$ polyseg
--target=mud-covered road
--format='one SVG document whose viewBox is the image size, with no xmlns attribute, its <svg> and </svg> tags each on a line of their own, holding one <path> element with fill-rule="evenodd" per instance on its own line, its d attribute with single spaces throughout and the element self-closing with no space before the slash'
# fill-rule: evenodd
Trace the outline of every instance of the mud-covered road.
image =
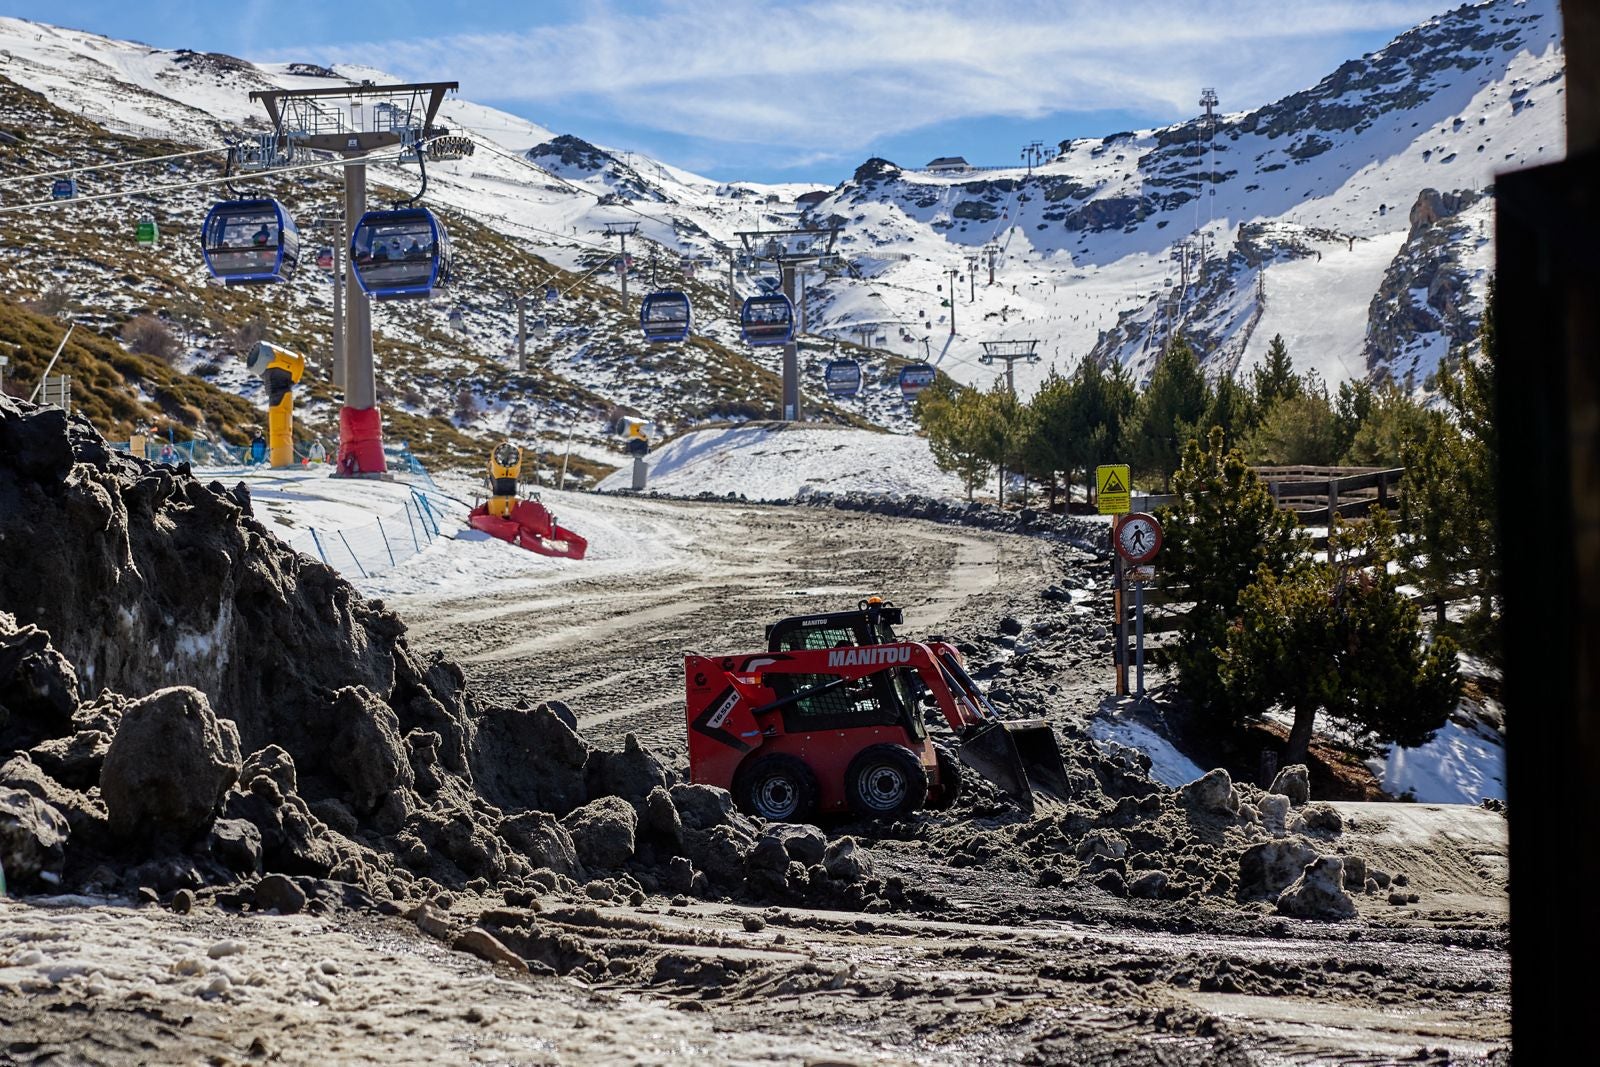
<svg viewBox="0 0 1600 1067">
<path fill-rule="evenodd" d="M 878 878 L 914 888 L 924 903 L 887 913 L 744 906 L 657 895 L 636 904 L 558 900 L 516 904 L 463 891 L 446 902 L 453 920 L 514 928 L 517 909 L 533 909 L 600 981 L 515 972 L 448 949 L 407 920 L 350 912 L 275 917 L 73 901 L 0 906 L 0 1063 L 800 1063 L 1345 1064 L 1510 1062 L 1504 819 L 1480 808 L 1341 804 L 1344 849 L 1401 876 L 1406 892 L 1357 894 L 1357 917 L 1339 922 L 1300 921 L 1224 897 L 1135 900 L 1087 878 L 1052 876 L 1033 829 L 1014 833 L 1001 848 L 963 849 L 961 826 L 896 825 L 871 837 Z M 566 567 L 492 588 L 387 598 L 408 623 L 413 644 L 460 660 L 472 684 L 501 701 L 563 699 L 587 737 L 612 744 L 628 732 L 677 762 L 683 753 L 682 653 L 758 649 L 766 621 L 883 594 L 906 607 L 907 634 L 947 633 L 1008 655 L 1018 643 L 992 642 L 1002 617 L 1017 618 L 1025 645 L 1041 633 L 1026 680 L 994 666 L 993 683 L 1040 697 L 1062 730 L 1082 730 L 1109 678 L 1093 599 L 1104 590 L 1103 564 L 1058 542 L 815 508 L 703 505 L 601 498 L 594 503 L 674 548 L 645 564 Z M 1040 599 L 1050 585 L 1077 595 Z M 1199 828 L 1178 845 L 1203 847 Z"/>
</svg>

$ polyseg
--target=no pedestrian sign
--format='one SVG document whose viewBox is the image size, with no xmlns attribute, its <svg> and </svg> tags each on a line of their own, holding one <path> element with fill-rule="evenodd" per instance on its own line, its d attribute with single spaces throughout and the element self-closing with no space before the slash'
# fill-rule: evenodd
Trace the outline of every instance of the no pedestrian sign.
<svg viewBox="0 0 1600 1067">
<path fill-rule="evenodd" d="M 1096 470 L 1097 501 L 1099 514 L 1121 514 L 1131 511 L 1131 481 L 1129 465 L 1099 465 Z"/>
</svg>

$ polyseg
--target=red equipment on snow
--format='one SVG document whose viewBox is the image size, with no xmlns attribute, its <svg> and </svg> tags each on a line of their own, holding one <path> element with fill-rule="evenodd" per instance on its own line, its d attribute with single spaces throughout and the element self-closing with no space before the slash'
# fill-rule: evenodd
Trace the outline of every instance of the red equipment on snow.
<svg viewBox="0 0 1600 1067">
<path fill-rule="evenodd" d="M 948 643 L 897 641 L 891 626 L 902 622 L 902 610 L 873 597 L 853 611 L 787 618 L 769 626 L 767 652 L 717 657 L 685 656 L 690 774 L 693 782 L 728 788 L 740 809 L 772 821 L 805 822 L 817 815 L 850 812 L 861 817 L 894 817 L 922 807 L 947 807 L 959 793 L 962 763 L 985 776 L 1032 810 L 1034 787 L 1064 798 L 1070 789 L 1054 731 L 1044 721 L 1002 721 L 966 670 L 960 652 Z M 954 736 L 955 753 L 930 739 L 921 708 L 936 707 Z"/>
<path fill-rule="evenodd" d="M 587 540 L 557 523 L 553 516 L 536 496 L 524 499 L 518 495 L 522 450 L 506 441 L 494 448 L 489 461 L 489 482 L 491 495 L 486 502 L 473 508 L 469 516 L 469 525 L 495 537 L 544 555 L 580 559 L 585 558 Z"/>
</svg>

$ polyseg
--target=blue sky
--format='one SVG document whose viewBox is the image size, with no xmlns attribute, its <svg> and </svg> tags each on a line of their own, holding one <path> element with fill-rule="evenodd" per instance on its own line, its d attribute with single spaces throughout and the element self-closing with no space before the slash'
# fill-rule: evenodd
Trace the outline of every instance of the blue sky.
<svg viewBox="0 0 1600 1067">
<path fill-rule="evenodd" d="M 971 0 L 959 3 L 882 0 L 714 0 L 483 2 L 395 0 L 379 5 L 298 0 L 237 0 L 231 3 L 6 0 L 2 12 L 166 47 L 226 52 L 250 59 L 368 64 L 405 79 L 458 80 L 465 96 L 598 143 L 639 151 L 721 180 L 838 182 L 871 154 L 918 166 L 937 155 L 961 155 L 978 164 L 1013 164 L 1026 142 L 1093 136 L 1176 121 L 1194 114 L 1201 87 L 1216 86 L 1225 112 L 1249 109 L 1312 84 L 1344 61 L 1380 47 L 1400 31 L 1455 4 L 1452 0 Z"/>
</svg>

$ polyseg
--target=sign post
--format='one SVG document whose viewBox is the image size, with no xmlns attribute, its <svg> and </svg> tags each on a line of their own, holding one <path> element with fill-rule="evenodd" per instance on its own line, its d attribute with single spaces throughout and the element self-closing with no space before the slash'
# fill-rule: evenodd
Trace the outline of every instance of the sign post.
<svg viewBox="0 0 1600 1067">
<path fill-rule="evenodd" d="M 1115 693 L 1119 696 L 1127 696 L 1127 626 L 1123 574 L 1123 557 L 1117 549 L 1114 524 L 1113 529 L 1113 584 Z M 1127 512 L 1131 505 L 1131 478 L 1129 465 L 1123 464 L 1099 465 L 1096 469 L 1096 501 L 1100 514 L 1120 515 Z"/>
<path fill-rule="evenodd" d="M 1125 564 L 1121 570 L 1124 583 L 1133 587 L 1135 602 L 1136 660 L 1135 697 L 1141 699 L 1145 698 L 1144 675 L 1144 585 L 1154 579 L 1154 567 L 1149 565 L 1161 548 L 1163 541 L 1163 532 L 1157 520 L 1149 514 L 1135 513 L 1122 516 L 1113 527 L 1113 540 L 1119 561 Z M 1120 674 L 1118 695 L 1127 695 L 1125 676 Z"/>
</svg>

